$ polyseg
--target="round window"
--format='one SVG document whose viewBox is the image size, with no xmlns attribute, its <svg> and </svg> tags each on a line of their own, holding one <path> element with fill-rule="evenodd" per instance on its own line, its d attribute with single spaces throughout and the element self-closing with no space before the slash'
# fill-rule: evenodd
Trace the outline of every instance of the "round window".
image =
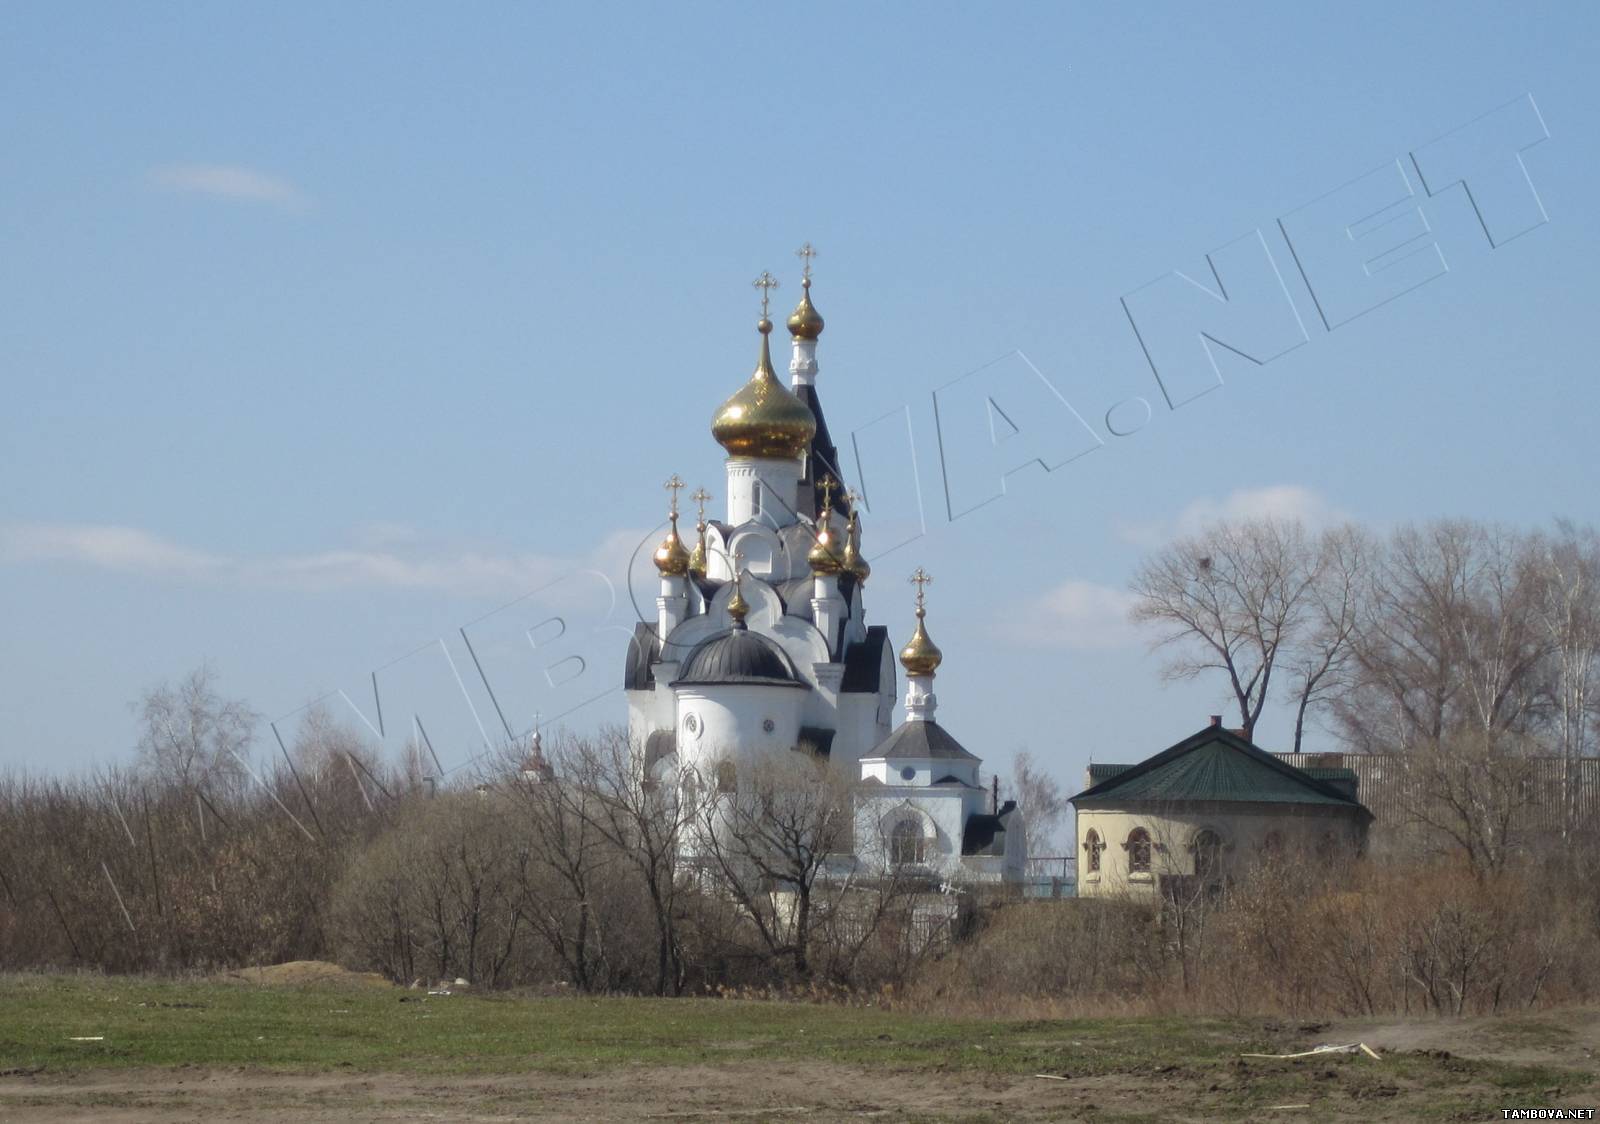
<svg viewBox="0 0 1600 1124">
<path fill-rule="evenodd" d="M 683 725 L 686 733 L 692 737 L 698 736 L 700 725 L 697 715 L 690 714 L 685 717 Z"/>
<path fill-rule="evenodd" d="M 765 732 L 771 734 L 775 729 L 775 721 L 770 718 L 763 719 L 762 727 Z"/>
<path fill-rule="evenodd" d="M 901 775 L 904 780 L 909 781 L 914 780 L 916 776 L 916 770 L 912 767 L 908 766 L 901 769 Z"/>
</svg>

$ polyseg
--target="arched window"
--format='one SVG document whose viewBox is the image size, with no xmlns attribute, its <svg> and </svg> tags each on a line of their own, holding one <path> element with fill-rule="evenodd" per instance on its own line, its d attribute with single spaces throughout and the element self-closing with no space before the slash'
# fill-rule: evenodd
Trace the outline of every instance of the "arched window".
<svg viewBox="0 0 1600 1124">
<path fill-rule="evenodd" d="M 762 485 L 758 479 L 752 482 L 751 505 L 751 512 L 753 517 L 761 516 L 762 508 Z"/>
<path fill-rule="evenodd" d="M 1275 829 L 1267 831 L 1261 842 L 1261 850 L 1264 856 L 1277 856 L 1282 854 L 1284 847 L 1282 833 Z"/>
<path fill-rule="evenodd" d="M 736 791 L 737 785 L 737 773 L 735 764 L 731 761 L 725 760 L 718 763 L 715 770 L 717 790 L 722 793 L 731 793 Z"/>
<path fill-rule="evenodd" d="M 1194 871 L 1196 878 L 1202 881 L 1212 881 L 1220 875 L 1222 840 L 1217 833 L 1205 828 L 1196 835 L 1192 844 L 1194 859 Z"/>
<path fill-rule="evenodd" d="M 1152 852 L 1152 843 L 1150 835 L 1146 829 L 1136 828 L 1130 832 L 1124 845 L 1128 858 L 1128 866 L 1130 874 L 1147 874 L 1151 872 Z"/>
<path fill-rule="evenodd" d="M 919 864 L 924 862 L 925 848 L 925 838 L 921 823 L 915 818 L 907 817 L 898 820 L 892 830 L 890 840 L 891 861 L 897 865 Z"/>
<path fill-rule="evenodd" d="M 1097 831 L 1090 829 L 1086 834 L 1084 843 L 1086 872 L 1092 874 L 1098 874 L 1100 870 L 1100 855 L 1104 845 Z"/>
</svg>

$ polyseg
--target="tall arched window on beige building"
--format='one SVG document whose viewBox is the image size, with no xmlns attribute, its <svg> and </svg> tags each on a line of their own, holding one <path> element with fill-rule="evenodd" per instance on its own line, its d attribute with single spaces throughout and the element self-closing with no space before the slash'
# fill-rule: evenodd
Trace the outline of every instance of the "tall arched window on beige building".
<svg viewBox="0 0 1600 1124">
<path fill-rule="evenodd" d="M 1194 872 L 1197 879 L 1203 882 L 1211 882 L 1220 877 L 1221 865 L 1222 839 L 1216 832 L 1209 829 L 1203 829 L 1195 836 L 1192 846 L 1194 861 Z"/>
<path fill-rule="evenodd" d="M 1091 828 L 1086 834 L 1084 843 L 1085 857 L 1085 869 L 1087 874 L 1099 874 L 1101 867 L 1100 856 L 1104 846 L 1097 831 Z"/>
<path fill-rule="evenodd" d="M 1128 858 L 1128 869 L 1130 874 L 1147 874 L 1151 873 L 1152 853 L 1152 843 L 1150 833 L 1145 828 L 1135 828 L 1130 832 L 1124 845 Z"/>
</svg>

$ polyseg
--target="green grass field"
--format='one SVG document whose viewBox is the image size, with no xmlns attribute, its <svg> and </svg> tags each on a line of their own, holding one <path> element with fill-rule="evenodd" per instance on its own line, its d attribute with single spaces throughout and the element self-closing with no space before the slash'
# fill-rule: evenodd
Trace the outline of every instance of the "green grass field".
<svg viewBox="0 0 1600 1124">
<path fill-rule="evenodd" d="M 1551 1092 L 1592 1088 L 1593 1073 L 1568 1067 L 1407 1053 L 1387 1055 L 1382 1063 L 1343 1055 L 1306 1064 L 1241 1061 L 1241 1052 L 1283 1052 L 1319 1040 L 1315 1031 L 1248 1020 L 1169 1018 L 1041 1020 L 955 1018 L 844 1006 L 713 999 L 541 998 L 469 993 L 430 997 L 421 992 L 360 986 L 261 987 L 247 984 L 69 976 L 23 976 L 0 979 L 0 1072 L 63 1075 L 173 1067 L 238 1068 L 263 1072 L 407 1073 L 452 1078 L 537 1072 L 579 1075 L 645 1067 L 734 1067 L 776 1063 L 933 1075 L 1031 1078 L 1043 1072 L 1090 1082 L 1114 1075 L 1202 1100 L 1223 1118 L 1289 1102 L 1311 1103 L 1335 1090 L 1355 1107 L 1364 1099 L 1421 1118 L 1462 1119 L 1507 1105 L 1550 1103 Z"/>
<path fill-rule="evenodd" d="M 278 987 L 85 977 L 14 977 L 0 981 L 0 1069 L 210 1065 L 306 1070 L 352 1067 L 369 1072 L 400 1069 L 479 1075 L 528 1069 L 584 1071 L 619 1063 L 664 1066 L 803 1057 L 816 1060 L 918 1068 L 944 1065 L 1020 1074 L 1070 1065 L 1081 1074 L 1181 1060 L 1214 1060 L 1274 1045 L 1249 1024 L 1217 1020 L 1155 1019 L 998 1022 L 897 1013 L 877 1008 L 723 999 L 537 998 L 463 992 L 436 998 L 417 991 L 362 988 Z"/>
</svg>

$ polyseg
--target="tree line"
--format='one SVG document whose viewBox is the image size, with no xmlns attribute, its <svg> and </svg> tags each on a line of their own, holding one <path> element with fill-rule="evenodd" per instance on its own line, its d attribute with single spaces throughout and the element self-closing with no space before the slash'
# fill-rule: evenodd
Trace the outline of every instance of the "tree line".
<svg viewBox="0 0 1600 1124">
<path fill-rule="evenodd" d="M 403 982 L 464 978 L 487 987 L 558 983 L 580 991 L 667 993 L 750 986 L 855 990 L 902 982 L 949 937 L 951 916 L 927 911 L 927 882 L 899 870 L 881 877 L 823 876 L 854 844 L 850 786 L 824 761 L 802 751 L 743 770 L 736 785 L 698 776 L 653 777 L 622 731 L 558 740 L 531 757 L 526 744 L 508 746 L 446 780 L 416 747 L 390 763 L 324 712 L 313 711 L 277 757 L 250 753 L 255 717 L 241 701 L 224 698 L 204 669 L 181 683 L 149 691 L 138 707 L 143 731 L 138 766 L 74 778 L 0 777 L 0 969 L 88 966 L 114 971 L 211 970 L 300 959 L 331 959 Z"/>
<path fill-rule="evenodd" d="M 1279 745 L 1301 752 L 1311 722 L 1321 722 L 1341 745 L 1353 752 L 1403 754 L 1475 740 L 1502 752 L 1549 755 L 1569 762 L 1594 753 L 1600 702 L 1600 540 L 1593 529 L 1559 521 L 1549 530 L 1520 531 L 1494 524 L 1458 519 L 1404 525 L 1382 535 L 1352 523 L 1312 532 L 1296 520 L 1223 521 L 1147 556 L 1132 581 L 1135 620 L 1154 626 L 1169 678 L 1215 681 L 1235 708 L 1242 729 L 1259 741 L 1268 701 L 1284 705 L 1293 716 L 1292 730 L 1275 734 Z"/>
</svg>

